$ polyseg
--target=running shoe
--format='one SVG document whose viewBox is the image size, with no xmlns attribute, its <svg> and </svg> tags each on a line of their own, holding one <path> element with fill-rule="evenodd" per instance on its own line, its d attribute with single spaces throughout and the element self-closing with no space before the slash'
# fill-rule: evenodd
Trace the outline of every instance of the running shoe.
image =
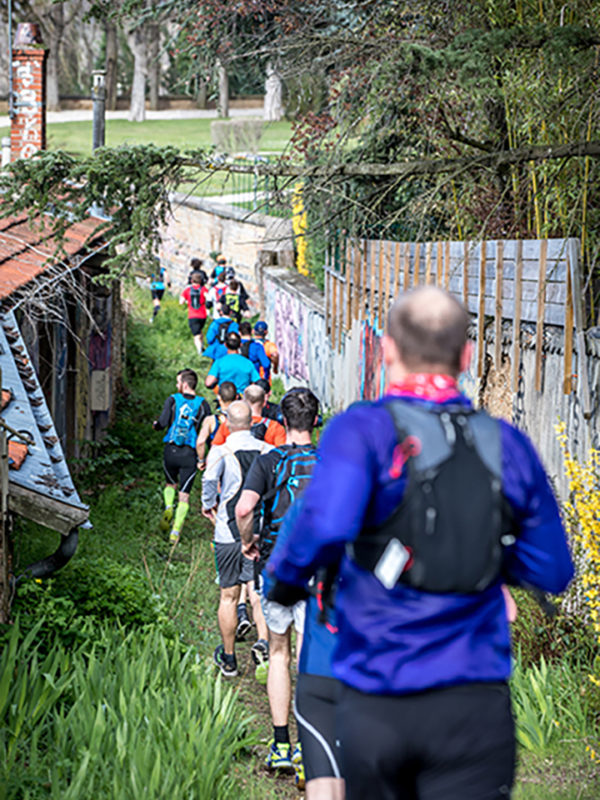
<svg viewBox="0 0 600 800">
<path fill-rule="evenodd" d="M 174 513 L 174 509 L 172 505 L 166 507 L 163 512 L 159 525 L 161 530 L 165 532 L 169 529 Z"/>
<path fill-rule="evenodd" d="M 269 658 L 269 645 L 267 641 L 263 639 L 258 639 L 251 648 L 251 655 L 254 662 L 257 666 L 268 664 Z"/>
<path fill-rule="evenodd" d="M 244 640 L 247 634 L 250 630 L 252 626 L 246 610 L 243 608 L 241 613 L 238 614 L 238 622 L 237 626 L 235 639 L 239 642 Z"/>
<path fill-rule="evenodd" d="M 273 740 L 271 740 L 268 754 L 265 763 L 268 768 L 274 770 L 284 770 L 289 772 L 295 769 L 291 759 L 291 745 L 288 743 L 277 743 Z"/>
<path fill-rule="evenodd" d="M 298 742 L 295 747 L 291 758 L 295 772 L 295 781 L 296 787 L 300 790 L 305 789 L 305 773 L 302 755 L 302 747 L 300 742 Z"/>
<path fill-rule="evenodd" d="M 170 534 L 169 539 L 170 543 L 174 545 L 178 543 L 180 536 L 180 532 L 174 529 L 173 529 Z"/>
<path fill-rule="evenodd" d="M 236 661 L 230 662 L 225 659 L 224 647 L 221 643 L 214 651 L 213 660 L 216 666 L 225 677 L 230 678 L 237 677 L 238 673 Z"/>
<path fill-rule="evenodd" d="M 268 662 L 261 664 L 257 665 L 255 669 L 255 679 L 260 685 L 265 686 L 267 685 L 268 675 Z"/>
</svg>

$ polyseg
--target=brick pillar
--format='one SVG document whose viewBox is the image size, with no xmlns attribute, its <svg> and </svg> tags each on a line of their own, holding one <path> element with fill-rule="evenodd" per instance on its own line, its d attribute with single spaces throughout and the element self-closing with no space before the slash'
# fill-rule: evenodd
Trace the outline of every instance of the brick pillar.
<svg viewBox="0 0 600 800">
<path fill-rule="evenodd" d="M 47 52 L 42 46 L 38 26 L 30 23 L 22 23 L 18 25 L 12 52 L 13 90 L 14 103 L 13 108 L 14 113 L 11 124 L 11 161 L 30 157 L 46 147 L 46 117 L 45 113 L 46 99 L 45 79 Z"/>
</svg>

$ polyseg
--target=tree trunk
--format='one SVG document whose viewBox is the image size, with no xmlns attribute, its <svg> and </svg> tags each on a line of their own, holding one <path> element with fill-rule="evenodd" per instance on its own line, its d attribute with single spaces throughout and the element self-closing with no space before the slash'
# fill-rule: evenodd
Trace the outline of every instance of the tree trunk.
<svg viewBox="0 0 600 800">
<path fill-rule="evenodd" d="M 202 109 L 207 109 L 207 84 L 204 79 L 199 77 L 197 81 L 197 85 L 196 102 L 197 108 Z"/>
<path fill-rule="evenodd" d="M 223 118 L 229 118 L 229 86 L 228 77 L 225 65 L 219 59 L 218 64 L 218 84 L 219 88 L 218 107 L 218 117 Z"/>
<path fill-rule="evenodd" d="M 144 121 L 145 117 L 145 95 L 147 71 L 147 46 L 144 28 L 140 26 L 128 34 L 128 44 L 134 56 L 134 70 L 131 91 L 130 109 L 128 119 L 137 122 Z"/>
<path fill-rule="evenodd" d="M 60 48 L 64 30 L 64 9 L 62 3 L 55 3 L 51 8 L 47 16 L 46 23 L 47 38 L 46 41 L 49 47 L 49 52 L 47 60 L 46 87 L 46 107 L 48 111 L 58 111 L 60 108 L 59 85 L 59 66 Z"/>
<path fill-rule="evenodd" d="M 117 30 L 116 25 L 112 22 L 107 21 L 105 30 L 106 40 L 106 65 L 105 63 L 106 75 L 105 83 L 106 85 L 106 110 L 115 110 L 117 102 L 117 65 L 118 51 Z"/>
<path fill-rule="evenodd" d="M 148 23 L 146 30 L 146 38 L 148 45 L 148 66 L 149 88 L 149 106 L 151 110 L 158 110 L 159 104 L 160 63 L 159 49 L 160 37 L 160 29 L 157 23 Z"/>
<path fill-rule="evenodd" d="M 263 115 L 264 120 L 269 121 L 278 121 L 282 119 L 284 115 L 284 110 L 282 100 L 282 84 L 281 79 L 271 62 L 268 62 L 266 68 L 265 93 Z"/>
</svg>

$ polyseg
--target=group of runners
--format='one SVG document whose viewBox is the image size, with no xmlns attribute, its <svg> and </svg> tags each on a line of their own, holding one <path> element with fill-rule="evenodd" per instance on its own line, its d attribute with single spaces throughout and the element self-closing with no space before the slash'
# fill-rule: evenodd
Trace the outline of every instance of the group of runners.
<svg viewBox="0 0 600 800">
<path fill-rule="evenodd" d="M 197 393 L 198 374 L 189 368 L 177 373 L 177 391 L 168 398 L 154 428 L 165 430 L 165 504 L 161 524 L 176 545 L 189 504 L 189 491 L 197 470 L 203 470 L 202 513 L 214 526 L 213 544 L 220 592 L 218 619 L 221 641 L 212 658 L 226 679 L 239 675 L 235 644 L 257 628 L 251 651 L 258 681 L 266 681 L 273 732 L 265 762 L 270 769 L 293 772 L 310 800 L 393 798 L 412 800 L 478 800 L 510 797 L 514 777 L 515 741 L 509 694 L 510 654 L 509 624 L 516 611 L 506 583 L 558 594 L 570 582 L 573 569 L 558 508 L 539 458 L 527 438 L 513 426 L 474 409 L 456 382 L 469 361 L 468 313 L 449 293 L 427 286 L 404 295 L 392 307 L 382 344 L 388 389 L 380 401 L 357 403 L 331 421 L 317 449 L 312 437 L 320 416 L 319 400 L 308 387 L 290 388 L 277 405 L 269 402 L 270 378 L 278 360 L 265 349 L 267 327 L 261 320 L 253 328 L 226 303 L 221 305 L 198 351 L 215 358 L 204 384 L 218 394 L 216 412 Z M 292 629 L 296 632 L 297 676 L 294 711 L 300 741 L 290 741 Z M 199 285 L 206 299 L 221 275 L 198 279 L 195 268 L 182 300 L 191 306 L 191 291 Z"/>
</svg>

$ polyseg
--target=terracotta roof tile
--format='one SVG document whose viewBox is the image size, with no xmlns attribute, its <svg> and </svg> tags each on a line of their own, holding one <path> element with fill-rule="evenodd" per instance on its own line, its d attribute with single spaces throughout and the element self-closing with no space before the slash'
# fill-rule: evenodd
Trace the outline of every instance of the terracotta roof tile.
<svg viewBox="0 0 600 800">
<path fill-rule="evenodd" d="M 43 224 L 40 229 L 40 217 L 36 218 L 32 224 L 28 221 L 26 213 L 19 216 L 0 219 L 0 300 L 4 299 L 16 290 L 40 275 L 52 265 L 47 259 L 53 255 L 56 249 L 50 225 L 46 222 L 47 214 L 42 220 Z M 102 221 L 94 216 L 81 222 L 73 223 L 66 233 L 63 245 L 68 256 L 72 256 L 83 250 L 88 238 Z"/>
</svg>

